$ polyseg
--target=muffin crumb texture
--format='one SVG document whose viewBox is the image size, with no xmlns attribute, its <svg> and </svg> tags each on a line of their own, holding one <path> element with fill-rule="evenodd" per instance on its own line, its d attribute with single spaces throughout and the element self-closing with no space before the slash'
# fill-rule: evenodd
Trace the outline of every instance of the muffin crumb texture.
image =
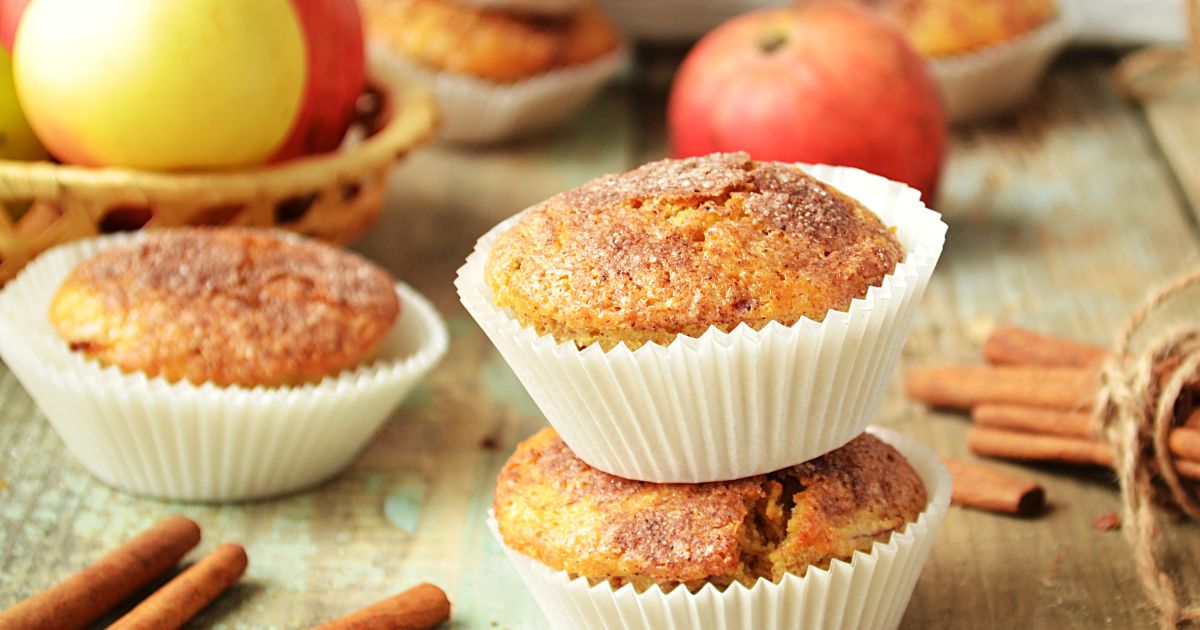
<svg viewBox="0 0 1200 630">
<path fill-rule="evenodd" d="M 544 429 L 520 445 L 498 477 L 494 509 L 501 536 L 507 546 L 555 569 L 596 582 L 607 580 L 615 589 L 629 582 L 640 592 L 656 584 L 668 591 L 681 585 L 694 592 L 708 583 L 722 589 L 736 582 L 751 587 L 759 578 L 777 582 L 789 573 L 802 577 L 809 567 L 827 567 L 834 558 L 848 560 L 856 550 L 868 551 L 877 540 L 883 542 L 917 518 L 927 503 L 925 486 L 899 452 L 871 435 L 860 436 L 847 445 L 814 460 L 776 472 L 734 481 L 697 484 L 657 484 L 624 479 L 595 470 L 577 458 L 552 429 Z"/>
<path fill-rule="evenodd" d="M 580 348 L 597 342 L 607 349 L 623 342 L 633 349 L 649 342 L 667 345 L 679 335 L 700 336 L 711 326 L 728 332 L 742 323 L 758 330 L 773 320 L 788 326 L 805 317 L 821 322 L 830 310 L 844 310 L 894 270 L 904 250 L 890 229 L 860 203 L 789 164 L 752 161 L 746 153 L 735 153 L 650 163 L 625 174 L 601 177 L 531 208 L 491 245 L 484 272 L 496 306 L 508 308 L 520 323 L 562 341 L 573 340 Z"/>
<path fill-rule="evenodd" d="M 79 264 L 68 276 L 52 300 L 49 316 L 58 334 L 73 350 L 128 372 L 139 372 L 173 381 L 268 387 L 305 384 L 359 364 L 376 350 L 396 320 L 400 307 L 390 275 L 358 256 L 317 241 L 290 241 L 269 232 L 242 228 L 184 229 L 155 231 L 135 243 L 110 248 Z"/>
</svg>

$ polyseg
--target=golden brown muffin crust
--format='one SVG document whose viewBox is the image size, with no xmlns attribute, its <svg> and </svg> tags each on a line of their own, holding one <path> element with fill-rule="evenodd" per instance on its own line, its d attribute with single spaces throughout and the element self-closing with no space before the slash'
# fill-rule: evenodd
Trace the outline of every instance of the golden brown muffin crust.
<svg viewBox="0 0 1200 630">
<path fill-rule="evenodd" d="M 369 37 L 385 44 L 398 53 L 434 69 L 464 74 L 499 83 L 514 82 L 557 69 L 589 62 L 617 49 L 621 41 L 612 25 L 594 5 L 586 5 L 573 14 L 562 16 L 540 16 L 477 6 L 450 0 L 363 0 L 362 8 Z"/>
<path fill-rule="evenodd" d="M 641 590 L 655 583 L 667 589 L 683 584 L 694 591 L 709 582 L 722 588 L 736 581 L 750 586 L 760 577 L 778 582 L 787 572 L 802 576 L 809 566 L 825 567 L 834 558 L 848 559 L 855 550 L 865 550 L 917 518 L 928 502 L 923 483 L 899 453 L 873 436 L 865 435 L 821 458 L 770 474 L 733 481 L 696 484 L 657 484 L 624 479 L 593 469 L 577 458 L 552 429 L 545 429 L 520 444 L 499 475 L 493 507 L 504 544 L 551 567 L 594 580 L 608 579 L 615 587 L 630 582 Z"/>
<path fill-rule="evenodd" d="M 926 56 L 942 56 L 966 53 L 1017 38 L 1053 20 L 1059 12 L 1053 0 L 856 0 L 874 8 L 905 32 L 917 50 Z"/>
<path fill-rule="evenodd" d="M 712 326 L 729 332 L 741 322 L 757 329 L 774 320 L 788 326 L 805 316 L 820 322 L 830 310 L 844 310 L 892 271 L 903 256 L 903 248 L 883 222 L 859 203 L 790 164 L 752 161 L 744 152 L 650 163 L 628 173 L 601 177 L 531 208 L 493 243 L 484 271 L 496 305 L 509 308 L 519 321 L 561 341 L 574 340 L 580 347 L 599 342 L 607 348 L 622 342 L 634 348 L 651 341 L 666 346 L 679 334 L 698 336 Z"/>
<path fill-rule="evenodd" d="M 105 250 L 78 265 L 68 276 L 51 303 L 50 318 L 58 333 L 75 350 L 126 371 L 197 383 L 268 387 L 312 382 L 360 363 L 380 344 L 398 316 L 399 306 L 392 279 L 385 271 L 357 256 L 316 241 L 287 241 L 268 231 L 238 228 L 200 229 L 183 228 L 150 232 L 142 241 Z"/>
</svg>

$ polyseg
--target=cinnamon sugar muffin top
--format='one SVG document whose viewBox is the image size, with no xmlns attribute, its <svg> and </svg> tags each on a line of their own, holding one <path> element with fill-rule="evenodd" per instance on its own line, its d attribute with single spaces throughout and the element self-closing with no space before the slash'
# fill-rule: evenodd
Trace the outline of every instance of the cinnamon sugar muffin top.
<svg viewBox="0 0 1200 630">
<path fill-rule="evenodd" d="M 463 74 L 498 83 L 514 82 L 557 69 L 589 62 L 617 49 L 621 41 L 614 27 L 593 3 L 586 4 L 575 12 L 563 15 L 535 15 L 509 10 L 477 6 L 455 0 L 364 0 L 361 4 L 368 37 L 393 51 L 435 70 Z"/>
<path fill-rule="evenodd" d="M 493 511 L 505 545 L 550 567 L 594 580 L 608 580 L 614 588 L 630 582 L 640 591 L 656 583 L 667 591 L 681 584 L 694 592 L 708 582 L 720 588 L 738 582 L 750 587 L 760 578 L 777 582 L 787 573 L 802 576 L 809 567 L 827 567 L 834 558 L 849 559 L 856 550 L 867 550 L 916 519 L 928 504 L 924 484 L 901 454 L 869 433 L 820 458 L 775 472 L 734 481 L 693 484 L 658 484 L 624 479 L 596 470 L 577 458 L 556 433 L 548 427 L 519 445 L 499 474 Z"/>
<path fill-rule="evenodd" d="M 275 387 L 313 382 L 362 362 L 378 347 L 396 320 L 400 308 L 391 277 L 383 270 L 356 255 L 316 241 L 285 239 L 270 231 L 241 228 L 183 228 L 150 232 L 138 242 L 108 249 L 79 264 L 64 281 L 52 301 L 49 316 L 59 336 L 75 350 L 125 371 L 202 384 Z"/>
<path fill-rule="evenodd" d="M 651 163 L 624 174 L 603 176 L 531 208 L 491 245 L 484 272 L 496 306 L 508 308 L 519 322 L 562 341 L 573 340 L 580 348 L 598 342 L 606 349 L 623 342 L 633 349 L 649 341 L 667 346 L 678 335 L 700 336 L 711 326 L 728 332 L 743 322 L 757 330 L 773 320 L 789 326 L 804 316 L 820 322 L 830 310 L 844 310 L 895 269 L 904 252 L 891 230 L 859 202 L 786 163 L 755 162 L 742 152 Z"/>
</svg>

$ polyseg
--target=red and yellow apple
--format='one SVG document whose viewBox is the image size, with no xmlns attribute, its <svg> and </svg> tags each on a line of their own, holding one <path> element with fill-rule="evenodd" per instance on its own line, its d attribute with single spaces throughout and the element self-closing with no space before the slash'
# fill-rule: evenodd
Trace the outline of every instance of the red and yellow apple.
<svg viewBox="0 0 1200 630">
<path fill-rule="evenodd" d="M 0 45 L 3 45 L 5 51 L 11 54 L 16 29 L 23 13 L 30 0 L 0 0 Z"/>
<path fill-rule="evenodd" d="M 668 123 L 672 150 L 678 157 L 744 149 L 757 159 L 823 163 L 857 167 L 913 186 L 929 196 L 935 193 L 946 147 L 947 121 L 937 88 L 921 59 L 899 32 L 865 9 L 845 4 L 816 4 L 760 10 L 734 18 L 704 37 L 689 53 L 674 79 L 668 107 Z"/>
<path fill-rule="evenodd" d="M 19 160 L 34 160 L 46 158 L 47 154 L 30 128 L 17 99 L 12 78 L 12 71 L 9 54 L 0 48 L 0 159 Z"/>
<path fill-rule="evenodd" d="M 94 166 L 117 166 L 161 170 L 239 167 L 337 147 L 349 123 L 363 84 L 363 40 L 356 4 L 351 0 L 52 0 L 31 0 L 20 17 L 13 44 L 14 74 L 18 96 L 32 127 L 47 148 L 63 162 Z"/>
</svg>

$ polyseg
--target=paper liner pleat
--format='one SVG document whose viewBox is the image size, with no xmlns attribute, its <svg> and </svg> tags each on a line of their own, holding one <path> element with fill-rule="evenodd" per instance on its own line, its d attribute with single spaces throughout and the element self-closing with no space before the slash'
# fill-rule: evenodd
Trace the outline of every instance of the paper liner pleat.
<svg viewBox="0 0 1200 630">
<path fill-rule="evenodd" d="M 550 129 L 559 125 L 589 102 L 629 61 L 629 50 L 623 46 L 612 52 L 587 63 L 548 72 L 510 83 L 497 83 L 461 74 L 433 70 L 390 50 L 386 42 L 370 42 L 371 57 L 380 61 L 387 70 L 404 79 L 432 90 L 439 107 L 438 139 L 459 143 L 490 143 L 519 137 Z"/>
<path fill-rule="evenodd" d="M 873 420 L 893 372 L 912 319 L 946 240 L 946 224 L 922 203 L 916 190 L 855 169 L 819 166 L 810 168 L 813 175 L 858 199 L 894 228 L 907 254 L 897 268 L 846 312 L 832 311 L 820 323 L 804 318 L 790 327 L 772 322 L 758 332 L 742 324 L 729 333 L 711 329 L 699 337 L 680 336 L 666 347 L 650 343 L 632 352 L 623 344 L 605 352 L 596 343 L 581 350 L 569 341 L 562 343 L 519 324 L 506 309 L 496 307 L 484 278 L 484 266 L 491 243 L 518 218 L 512 217 L 483 236 L 459 272 L 456 284 L 461 300 L 509 365 L 544 415 L 581 459 L 600 470 L 628 478 L 659 482 L 697 482 L 734 479 L 775 470 L 816 457 L 848 442 Z"/>
<path fill-rule="evenodd" d="M 572 578 L 505 546 L 493 518 L 489 517 L 489 527 L 554 629 L 614 630 L 714 630 L 750 628 L 757 630 L 809 629 L 814 630 L 884 630 L 898 628 L 949 502 L 952 487 L 948 472 L 933 453 L 910 438 L 889 430 L 873 428 L 868 430 L 893 446 L 907 459 L 926 486 L 929 503 L 919 517 L 884 542 L 876 542 L 868 552 L 859 551 L 848 561 L 834 560 L 828 568 L 810 568 L 803 577 L 788 575 L 777 584 L 761 579 L 750 589 L 738 583 L 722 591 L 708 585 L 694 594 L 681 587 L 664 594 L 656 585 L 639 594 L 630 584 L 614 590 L 606 581 L 591 586 L 585 578 Z"/>
<path fill-rule="evenodd" d="M 73 352 L 57 337 L 47 316 L 53 295 L 73 266 L 100 250 L 145 236 L 120 234 L 60 246 L 40 256 L 0 293 L 0 355 L 83 467 L 108 484 L 139 494 L 171 499 L 209 501 L 259 498 L 301 489 L 331 477 L 346 466 L 413 387 L 445 353 L 449 341 L 444 322 L 426 299 L 402 282 L 396 285 L 402 313 L 382 345 L 378 360 L 305 386 L 273 388 L 224 387 L 176 383 L 104 367 Z"/>
</svg>

